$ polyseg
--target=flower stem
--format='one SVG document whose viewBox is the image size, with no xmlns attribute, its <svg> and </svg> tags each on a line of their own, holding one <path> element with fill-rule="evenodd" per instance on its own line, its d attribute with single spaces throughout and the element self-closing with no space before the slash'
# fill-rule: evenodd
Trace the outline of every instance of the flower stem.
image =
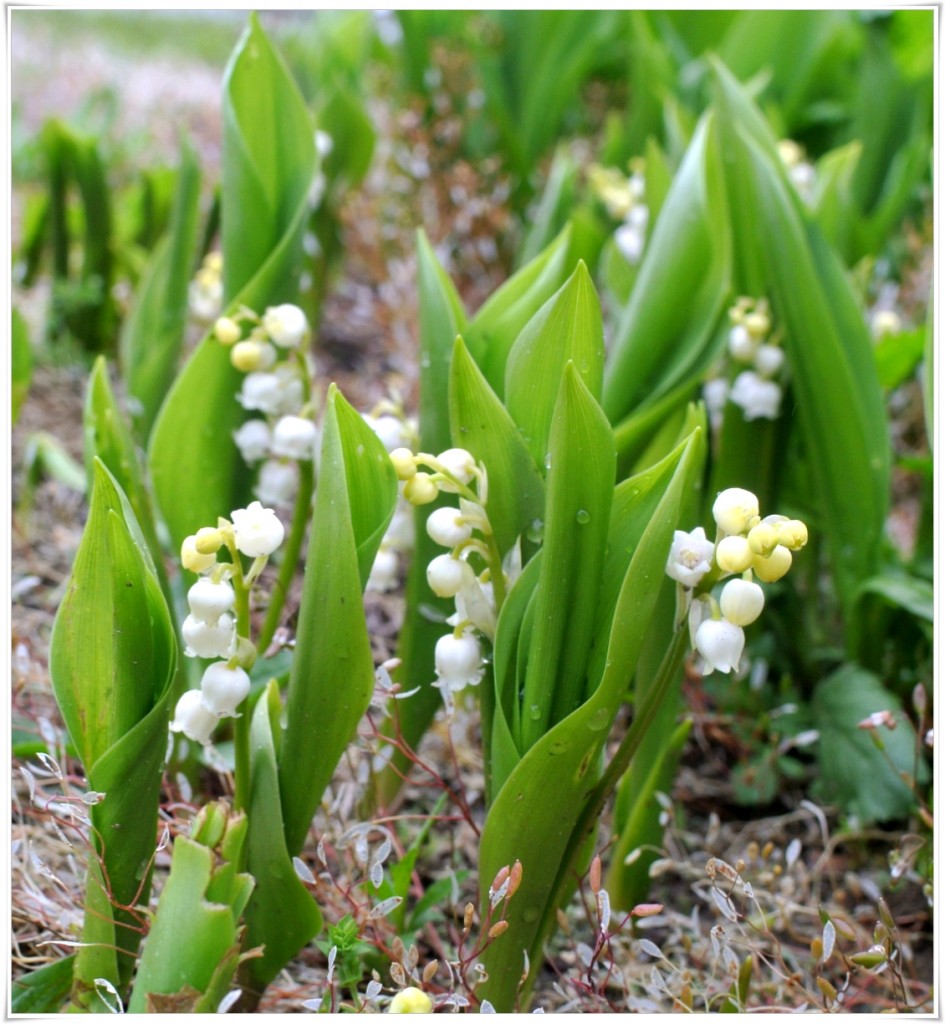
<svg viewBox="0 0 945 1024">
<path fill-rule="evenodd" d="M 249 734 L 250 720 L 246 711 L 247 701 L 244 700 L 240 706 L 243 710 L 235 720 L 234 729 L 234 804 L 237 811 L 248 811 L 248 790 L 250 778 Z M 236 598 L 235 604 L 237 631 L 237 636 L 249 638 L 250 634 L 250 587 L 245 584 L 242 569 L 242 565 L 238 551 L 233 550 L 233 581 Z"/>
<path fill-rule="evenodd" d="M 288 537 L 283 548 L 278 575 L 273 587 L 268 606 L 257 642 L 258 650 L 264 654 L 270 643 L 277 627 L 299 558 L 306 528 L 310 518 L 311 502 L 315 484 L 314 466 L 312 460 L 302 460 L 299 464 L 299 487 Z"/>
</svg>

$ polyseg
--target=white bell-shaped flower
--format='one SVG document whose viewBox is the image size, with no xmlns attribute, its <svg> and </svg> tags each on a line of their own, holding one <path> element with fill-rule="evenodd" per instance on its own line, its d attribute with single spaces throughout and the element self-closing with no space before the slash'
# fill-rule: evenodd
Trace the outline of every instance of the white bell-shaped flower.
<svg viewBox="0 0 945 1024">
<path fill-rule="evenodd" d="M 409 448 L 411 440 L 409 430 L 402 420 L 390 414 L 384 414 L 377 417 L 367 414 L 362 417 L 376 434 L 387 451 L 391 452 L 403 447 Z"/>
<path fill-rule="evenodd" d="M 286 415 L 279 419 L 274 428 L 272 438 L 272 454 L 302 460 L 311 460 L 314 456 L 317 437 L 317 429 L 313 420 L 293 415 Z"/>
<path fill-rule="evenodd" d="M 719 493 L 713 505 L 713 516 L 718 527 L 725 534 L 736 535 L 744 533 L 753 526 L 759 515 L 759 502 L 757 496 L 745 489 L 734 487 L 725 489 Z"/>
<path fill-rule="evenodd" d="M 235 603 L 235 593 L 231 584 L 226 581 L 215 582 L 208 578 L 201 578 L 188 591 L 187 598 L 191 614 L 194 618 L 214 626 L 223 614 L 231 611 Z"/>
<path fill-rule="evenodd" d="M 782 390 L 779 384 L 764 378 L 754 371 L 746 370 L 739 374 L 733 382 L 729 397 L 730 401 L 737 405 L 743 410 L 744 418 L 749 421 L 757 418 L 775 419 L 779 416 L 782 397 Z"/>
<path fill-rule="evenodd" d="M 703 675 L 713 671 L 728 672 L 737 671 L 745 642 L 744 632 L 740 626 L 726 620 L 707 619 L 699 625 L 695 638 L 695 646 L 704 659 Z"/>
<path fill-rule="evenodd" d="M 263 505 L 284 507 L 292 504 L 297 488 L 297 467 L 295 463 L 287 462 L 271 459 L 263 463 L 260 467 L 254 494 Z"/>
<path fill-rule="evenodd" d="M 435 543 L 445 547 L 452 548 L 462 543 L 470 538 L 472 534 L 472 526 L 465 521 L 460 510 L 449 507 L 442 507 L 432 511 L 426 522 L 427 533 Z"/>
<path fill-rule="evenodd" d="M 724 586 L 719 600 L 720 608 L 725 619 L 738 626 L 747 626 L 754 622 L 763 610 L 765 599 L 763 589 L 756 583 L 742 579 L 732 579 Z"/>
<path fill-rule="evenodd" d="M 784 363 L 785 355 L 784 351 L 779 345 L 763 344 L 758 349 L 754 358 L 754 365 L 757 372 L 764 377 L 772 377 L 779 372 Z"/>
<path fill-rule="evenodd" d="M 439 454 L 436 461 L 453 477 L 461 484 L 468 485 L 475 475 L 476 465 L 474 457 L 466 450 L 459 448 L 452 448 L 444 451 Z M 457 489 L 450 481 L 440 481 L 440 490 L 449 493 L 456 493 Z"/>
<path fill-rule="evenodd" d="M 282 407 L 283 399 L 283 383 L 279 375 L 274 372 L 251 372 L 244 378 L 238 400 L 243 407 L 248 410 L 257 410 L 269 415 L 277 415 Z"/>
<path fill-rule="evenodd" d="M 477 685 L 481 680 L 484 670 L 478 637 L 467 631 L 460 638 L 451 633 L 438 639 L 435 649 L 435 665 L 439 685 L 455 692 L 469 685 Z"/>
<path fill-rule="evenodd" d="M 298 348 L 307 336 L 309 328 L 308 322 L 304 313 L 298 306 L 291 304 L 283 304 L 278 306 L 267 308 L 262 318 L 263 328 L 274 343 L 283 348 Z"/>
<path fill-rule="evenodd" d="M 703 397 L 710 422 L 715 429 L 721 426 L 724 414 L 724 410 L 729 394 L 729 386 L 727 380 L 721 377 L 708 380 L 703 386 Z"/>
<path fill-rule="evenodd" d="M 735 325 L 730 329 L 728 337 L 728 350 L 733 359 L 740 362 L 751 362 L 755 356 L 758 346 L 758 342 L 751 334 L 744 324 L 740 323 Z"/>
<path fill-rule="evenodd" d="M 181 624 L 181 631 L 185 646 L 185 655 L 191 657 L 210 658 L 229 657 L 233 652 L 236 639 L 236 632 L 234 620 L 229 614 L 223 613 L 213 625 L 191 614 L 187 616 Z"/>
<path fill-rule="evenodd" d="M 415 537 L 414 514 L 413 508 L 408 502 L 401 500 L 397 505 L 383 541 L 389 546 L 399 550 L 410 550 L 413 546 Z"/>
<path fill-rule="evenodd" d="M 206 707 L 217 717 L 238 717 L 236 709 L 249 693 L 250 687 L 250 679 L 246 671 L 239 667 L 230 668 L 226 662 L 221 661 L 208 666 L 204 672 L 201 682 L 202 699 Z"/>
<path fill-rule="evenodd" d="M 276 550 L 284 539 L 285 529 L 274 511 L 261 505 L 259 501 L 254 501 L 245 509 L 234 510 L 231 514 L 236 546 L 241 553 L 250 557 L 268 556 Z"/>
<path fill-rule="evenodd" d="M 690 588 L 696 586 L 710 569 L 715 545 L 707 539 L 704 529 L 701 526 L 689 533 L 679 530 L 674 531 L 674 538 L 666 568 L 667 575 Z"/>
<path fill-rule="evenodd" d="M 455 558 L 448 554 L 441 554 L 432 559 L 427 568 L 426 575 L 429 586 L 437 596 L 444 598 L 454 598 L 465 585 L 471 582 L 474 576 L 473 570 L 464 560 Z"/>
<path fill-rule="evenodd" d="M 218 717 L 204 705 L 201 690 L 193 689 L 182 694 L 176 705 L 174 717 L 169 726 L 171 732 L 181 732 L 191 740 L 206 745 L 210 743 L 212 733 L 218 721 Z"/>
<path fill-rule="evenodd" d="M 267 423 L 263 419 L 254 418 L 243 423 L 233 436 L 242 457 L 248 464 L 264 458 L 268 455 L 272 441 L 271 431 Z"/>
</svg>

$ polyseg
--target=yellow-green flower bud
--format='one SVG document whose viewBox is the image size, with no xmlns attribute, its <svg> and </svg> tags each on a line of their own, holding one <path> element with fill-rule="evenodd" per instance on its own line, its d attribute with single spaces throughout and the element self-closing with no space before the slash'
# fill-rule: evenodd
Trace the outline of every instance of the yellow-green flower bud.
<svg viewBox="0 0 945 1024">
<path fill-rule="evenodd" d="M 195 535 L 190 535 L 183 541 L 181 551 L 181 561 L 184 568 L 195 573 L 201 573 L 210 569 L 216 562 L 216 555 L 212 553 L 204 553 L 198 552 Z"/>
<path fill-rule="evenodd" d="M 792 551 L 800 550 L 806 545 L 808 538 L 807 526 L 801 520 L 789 520 L 777 526 L 780 543 Z"/>
<path fill-rule="evenodd" d="M 400 447 L 390 453 L 390 457 L 395 469 L 398 479 L 404 481 L 408 481 L 416 475 L 417 470 L 416 461 L 413 453 L 408 448 Z"/>
<path fill-rule="evenodd" d="M 721 539 L 715 548 L 715 560 L 720 569 L 725 572 L 742 573 L 752 565 L 753 554 L 747 538 L 739 536 L 729 536 Z"/>
<path fill-rule="evenodd" d="M 787 547 L 778 544 L 768 558 L 760 555 L 755 555 L 751 563 L 751 567 L 754 572 L 763 582 L 770 583 L 775 582 L 783 577 L 789 570 L 793 561 L 791 552 Z"/>
<path fill-rule="evenodd" d="M 764 557 L 768 557 L 780 541 L 778 530 L 773 524 L 762 522 L 749 531 L 747 539 L 753 553 Z"/>
<path fill-rule="evenodd" d="M 240 327 L 235 321 L 228 317 L 219 317 L 214 325 L 213 332 L 217 340 L 222 344 L 227 346 L 232 345 L 239 341 L 242 333 Z"/>
<path fill-rule="evenodd" d="M 203 527 L 198 530 L 194 537 L 194 546 L 197 552 L 202 555 L 206 555 L 215 554 L 224 543 L 223 535 L 219 529 L 212 527 Z"/>
<path fill-rule="evenodd" d="M 743 534 L 758 522 L 759 505 L 757 496 L 745 489 L 733 487 L 726 489 L 719 493 L 713 506 L 713 516 L 719 528 L 723 533 L 733 535 Z"/>
<path fill-rule="evenodd" d="M 267 343 L 252 339 L 236 342 L 231 351 L 231 361 L 234 367 L 241 372 L 248 373 L 267 370 L 273 365 L 276 359 L 275 350 Z"/>
<path fill-rule="evenodd" d="M 746 315 L 744 321 L 744 325 L 751 336 L 757 339 L 764 338 L 770 330 L 771 326 L 770 319 L 766 313 L 757 310 Z"/>
<path fill-rule="evenodd" d="M 431 1013 L 433 1009 L 433 1002 L 429 995 L 418 988 L 411 986 L 400 991 L 392 998 L 388 1009 L 388 1013 Z"/>
<path fill-rule="evenodd" d="M 430 474 L 422 473 L 416 473 L 412 478 L 405 482 L 403 494 L 405 499 L 413 505 L 418 506 L 427 504 L 435 500 L 440 492 Z"/>
</svg>

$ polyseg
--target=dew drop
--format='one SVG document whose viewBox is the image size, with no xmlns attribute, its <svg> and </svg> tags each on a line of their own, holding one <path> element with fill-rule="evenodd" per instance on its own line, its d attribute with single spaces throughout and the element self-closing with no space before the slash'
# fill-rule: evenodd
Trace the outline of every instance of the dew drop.
<svg viewBox="0 0 945 1024">
<path fill-rule="evenodd" d="M 526 530 L 526 536 L 528 540 L 534 543 L 541 543 L 543 539 L 543 533 L 544 525 L 542 519 L 535 518 Z"/>
<path fill-rule="evenodd" d="M 587 724 L 589 729 L 593 731 L 599 731 L 607 727 L 608 721 L 608 712 L 606 708 L 599 708 L 590 718 Z"/>
<path fill-rule="evenodd" d="M 529 709 L 529 718 L 534 721 L 538 721 L 541 716 L 541 710 L 538 704 L 532 704 Z"/>
<path fill-rule="evenodd" d="M 552 457 L 549 451 L 545 456 L 544 461 L 544 465 L 546 469 L 550 469 L 552 462 Z"/>
<path fill-rule="evenodd" d="M 576 519 L 579 524 L 584 525 L 590 521 L 591 517 L 589 512 L 584 509 L 579 509 L 576 513 Z"/>
</svg>

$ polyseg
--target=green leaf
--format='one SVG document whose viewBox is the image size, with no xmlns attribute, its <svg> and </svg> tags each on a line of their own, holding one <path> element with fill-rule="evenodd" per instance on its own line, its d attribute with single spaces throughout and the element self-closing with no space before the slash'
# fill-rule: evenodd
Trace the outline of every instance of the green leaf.
<svg viewBox="0 0 945 1024">
<path fill-rule="evenodd" d="M 286 841 L 288 830 L 282 802 L 287 771 L 277 766 L 277 749 L 281 708 L 278 687 L 271 682 L 254 709 L 250 732 L 251 760 L 249 823 L 247 867 L 257 883 L 245 911 L 248 947 L 264 945 L 263 956 L 245 960 L 240 969 L 239 983 L 252 995 L 258 996 L 279 972 L 322 927 L 322 914 L 295 870 Z M 314 736 L 304 759 L 293 764 L 290 771 L 305 777 L 307 764 L 323 762 Z"/>
<path fill-rule="evenodd" d="M 11 311 L 12 320 L 11 335 L 11 396 L 12 422 L 15 423 L 18 418 L 20 410 L 29 390 L 32 368 L 32 355 L 28 329 L 25 319 L 14 307 Z"/>
<path fill-rule="evenodd" d="M 312 125 L 303 101 L 283 62 L 253 17 L 229 64 L 224 82 L 223 209 L 224 300 L 229 310 L 242 304 L 261 313 L 268 306 L 293 300 L 308 205 L 307 197 L 316 166 Z M 249 475 L 231 435 L 246 416 L 236 399 L 242 377 L 231 365 L 228 350 L 209 335 L 203 339 L 181 372 L 162 407 L 151 434 L 150 465 L 155 497 L 177 550 L 184 538 L 244 504 Z"/>
<path fill-rule="evenodd" d="M 140 934 L 129 908 L 146 899 L 155 844 L 160 780 L 167 743 L 169 685 L 176 666 L 177 647 L 172 621 L 128 500 L 102 463 L 97 459 L 90 511 L 66 592 L 54 622 L 49 665 L 56 697 L 71 738 L 84 765 L 90 789 L 106 796 L 91 808 L 95 856 L 90 860 L 83 947 L 77 956 L 74 998 L 80 1005 L 99 1006 L 93 979 L 105 977 L 121 990 L 130 978 Z"/>
<path fill-rule="evenodd" d="M 890 458 L 885 409 L 865 320 L 839 261 L 801 209 L 777 156 L 774 141 L 761 116 L 726 70 L 716 63 L 720 143 L 731 159 L 726 163 L 729 200 L 744 262 L 754 267 L 752 280 L 763 281 L 774 310 L 774 318 L 785 330 L 785 347 L 796 404 L 795 414 L 809 461 L 822 520 L 817 526 L 825 531 L 832 554 L 835 584 L 846 618 L 851 614 L 858 582 L 875 570 L 888 502 Z M 739 287 L 750 287 L 746 277 Z"/>
<path fill-rule="evenodd" d="M 396 476 L 388 455 L 373 431 L 333 386 L 329 389 L 323 433 L 319 485 L 317 489 L 287 701 L 287 726 L 279 756 L 281 798 L 287 848 L 294 854 L 302 848 L 313 814 L 368 704 L 374 689 L 374 664 L 363 609 L 362 591 L 382 537 L 393 514 L 397 493 Z"/>
<path fill-rule="evenodd" d="M 508 355 L 520 332 L 532 317 L 563 283 L 569 271 L 566 261 L 569 249 L 571 227 L 567 226 L 546 249 L 499 288 L 482 306 L 470 321 L 464 336 L 469 350 L 495 392 L 502 399 L 505 379 L 505 368 Z"/>
<path fill-rule="evenodd" d="M 472 358 L 462 339 L 458 338 L 455 344 L 449 384 L 450 419 L 453 444 L 464 448 L 487 467 L 489 482 L 489 518 L 500 550 L 504 555 L 522 534 L 541 528 L 544 514 L 544 483 L 540 472 L 512 418 Z"/>
<path fill-rule="evenodd" d="M 526 997 L 540 964 L 543 939 L 553 924 L 558 901 L 566 889 L 572 865 L 586 838 L 578 826 L 595 790 L 595 776 L 600 755 L 620 705 L 628 689 L 654 607 L 674 529 L 678 524 L 680 505 L 701 468 L 691 441 L 677 451 L 678 465 L 654 513 L 649 516 L 623 581 L 613 621 L 603 675 L 597 689 L 581 707 L 556 725 L 527 752 L 499 792 L 487 816 L 480 845 L 480 878 L 491 879 L 502 866 L 520 858 L 524 868 L 521 886 L 507 909 L 508 931 L 484 950 L 482 958 L 489 975 L 480 992 L 502 1013 L 513 1010 L 523 970 L 522 950 L 526 951 L 532 969 L 524 987 Z"/>
<path fill-rule="evenodd" d="M 859 591 L 861 598 L 868 594 L 876 594 L 888 603 L 902 608 L 917 618 L 934 623 L 934 588 L 930 581 L 915 576 L 889 572 L 867 579 L 862 583 Z"/>
<path fill-rule="evenodd" d="M 74 953 L 46 964 L 27 974 L 12 980 L 10 1009 L 13 1014 L 29 1015 L 59 1013 L 68 997 L 71 989 L 75 957 Z"/>
<path fill-rule="evenodd" d="M 597 619 L 601 577 L 614 488 L 615 452 L 610 425 L 573 364 L 568 363 L 562 376 L 551 429 L 541 578 L 535 596 L 535 628 L 529 646 L 524 689 L 520 749 L 527 750 L 554 723 L 569 715 L 586 696 L 587 660 Z"/>
<path fill-rule="evenodd" d="M 820 682 L 814 692 L 812 710 L 815 727 L 821 732 L 818 747 L 819 773 L 815 784 L 818 799 L 839 803 L 847 814 L 855 815 L 861 822 L 884 821 L 907 816 L 915 808 L 915 797 L 897 772 L 914 773 L 916 766 L 916 740 L 914 731 L 895 696 L 885 689 L 878 677 L 856 665 L 848 664 Z M 882 752 L 874 745 L 870 731 L 859 729 L 858 723 L 873 713 L 888 709 L 897 715 L 896 730 L 877 729 L 886 751 Z M 927 778 L 925 767 L 920 761 L 920 782 Z"/>
<path fill-rule="evenodd" d="M 894 389 L 911 377 L 923 358 L 926 341 L 924 327 L 909 331 L 903 331 L 882 337 L 873 349 L 881 387 L 887 390 Z"/>
<path fill-rule="evenodd" d="M 612 423 L 618 423 L 636 410 L 655 402 L 704 370 L 713 357 L 719 342 L 715 329 L 727 301 L 730 284 L 725 228 L 714 179 L 716 159 L 708 123 L 704 118 L 698 127 L 653 228 L 629 300 L 618 322 L 605 371 L 602 404 Z"/>
<path fill-rule="evenodd" d="M 200 175 L 193 149 L 185 143 L 182 147 L 176 191 L 167 234 L 158 244 L 151 256 L 122 329 L 119 343 L 122 373 L 127 392 L 138 404 L 133 420 L 140 437 L 146 440 L 162 403 L 173 382 L 182 348 L 188 310 L 188 287 L 196 259 L 200 189 Z"/>
<path fill-rule="evenodd" d="M 505 374 L 505 405 L 521 432 L 536 463 L 543 467 L 548 451 L 548 440 L 564 367 L 570 360 L 594 399 L 600 400 L 604 354 L 603 327 L 599 302 L 590 275 L 581 261 L 566 282 L 539 310 L 523 328 L 509 354 Z"/>
</svg>

